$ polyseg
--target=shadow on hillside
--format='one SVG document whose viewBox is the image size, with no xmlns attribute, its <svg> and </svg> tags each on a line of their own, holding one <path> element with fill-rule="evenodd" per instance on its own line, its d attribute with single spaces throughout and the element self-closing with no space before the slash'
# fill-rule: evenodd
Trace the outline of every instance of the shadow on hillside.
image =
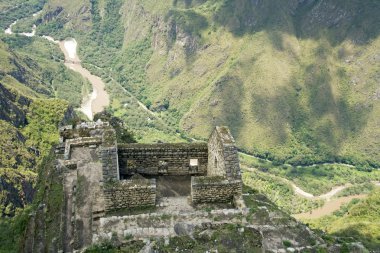
<svg viewBox="0 0 380 253">
<path fill-rule="evenodd" d="M 235 36 L 239 37 L 248 34 L 252 34 L 263 30 L 270 31 L 277 31 L 281 33 L 296 33 L 297 37 L 304 38 L 318 39 L 322 37 L 328 39 L 332 45 L 339 44 L 345 40 L 349 39 L 358 44 L 365 44 L 379 35 L 380 31 L 380 15 L 380 2 L 371 0 L 355 1 L 350 2 L 337 0 L 325 2 L 318 0 L 312 0 L 304 1 L 298 4 L 287 3 L 279 0 L 272 1 L 252 0 L 224 0 L 215 8 L 212 19 L 215 24 L 224 27 Z M 209 1 L 203 0 L 173 0 L 173 7 L 183 6 L 188 9 L 197 5 L 202 4 Z M 198 18 L 193 19 L 195 27 L 199 21 L 201 15 L 197 14 Z M 278 38 L 274 37 L 274 44 Z"/>
<path fill-rule="evenodd" d="M 252 93 L 252 110 L 256 116 L 259 124 L 270 129 L 277 142 L 282 143 L 287 143 L 289 137 L 287 133 L 289 126 L 293 133 L 297 134 L 295 137 L 297 141 L 304 144 L 319 154 L 332 155 L 338 155 L 342 146 L 349 136 L 357 135 L 366 126 L 372 107 L 363 103 L 363 104 L 350 102 L 351 93 L 350 89 L 342 89 L 338 94 L 334 94 L 332 86 L 332 76 L 337 75 L 341 75 L 342 81 L 346 78 L 344 73 L 337 71 L 330 70 L 327 60 L 327 55 L 328 51 L 320 47 L 315 54 L 318 58 L 310 64 L 302 66 L 302 71 L 301 75 L 297 74 L 292 77 L 287 85 L 279 87 L 274 94 Z M 299 76 L 304 76 L 300 81 Z"/>
<path fill-rule="evenodd" d="M 173 47 L 176 41 L 180 40 L 183 45 L 183 49 L 185 54 L 187 65 L 190 65 L 194 59 L 194 54 L 197 50 L 198 45 L 201 37 L 201 32 L 207 28 L 209 24 L 206 18 L 192 10 L 183 10 L 171 9 L 165 17 L 165 21 L 169 23 L 169 30 L 167 36 L 167 52 L 169 52 Z M 179 33 L 178 27 L 181 27 L 183 33 Z"/>
<path fill-rule="evenodd" d="M 242 80 L 239 77 L 227 75 L 222 77 L 215 83 L 212 98 L 210 99 L 215 99 L 220 102 L 216 108 L 219 110 L 218 117 L 211 117 L 216 114 L 213 111 L 212 107 L 209 107 L 209 113 L 213 127 L 223 125 L 228 126 L 231 131 L 233 136 L 237 137 L 238 136 L 243 125 L 243 117 L 241 109 L 241 99 L 244 95 L 243 84 Z"/>
<path fill-rule="evenodd" d="M 216 10 L 213 16 L 213 21 L 217 24 L 224 27 L 234 35 L 238 37 L 247 34 L 252 34 L 263 30 L 270 31 L 277 31 L 281 33 L 296 33 L 297 37 L 304 38 L 318 39 L 322 37 L 328 39 L 330 43 L 334 45 L 339 44 L 348 38 L 357 44 L 364 44 L 377 37 L 380 32 L 380 15 L 380 2 L 370 0 L 346 2 L 337 0 L 326 2 L 315 0 L 304 1 L 297 5 L 292 4 L 281 1 L 241 0 L 224 0 L 223 4 Z M 274 37 L 274 44 L 278 38 Z"/>
<path fill-rule="evenodd" d="M 182 5 L 183 4 L 185 8 L 190 8 L 194 6 L 194 5 L 198 5 L 203 3 L 208 1 L 206 0 L 173 0 L 173 6 L 177 7 L 178 6 Z"/>
<path fill-rule="evenodd" d="M 369 250 L 377 250 L 379 246 L 379 240 L 380 238 L 376 238 L 372 235 L 369 233 L 362 233 L 367 231 L 367 226 L 368 225 L 359 223 L 357 224 L 353 224 L 346 228 L 332 234 L 332 235 L 340 237 L 344 237 L 354 241 L 359 241 L 363 243 Z"/>
</svg>

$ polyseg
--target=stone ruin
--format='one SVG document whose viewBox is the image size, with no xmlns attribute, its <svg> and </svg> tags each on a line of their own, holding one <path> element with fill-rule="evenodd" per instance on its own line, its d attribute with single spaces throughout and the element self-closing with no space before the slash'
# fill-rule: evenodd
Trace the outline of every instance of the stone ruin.
<svg viewBox="0 0 380 253">
<path fill-rule="evenodd" d="M 131 144 L 117 143 L 115 130 L 106 122 L 98 121 L 82 123 L 76 126 L 66 126 L 60 128 L 60 143 L 56 150 L 56 154 L 58 158 L 58 167 L 63 173 L 63 186 L 65 195 L 64 208 L 64 231 L 67 245 L 63 245 L 63 250 L 68 252 L 74 248 L 81 248 L 92 243 L 95 229 L 102 226 L 102 220 L 109 214 L 137 208 L 156 207 L 161 205 L 163 199 L 167 199 L 170 206 L 170 197 L 176 197 L 181 196 L 179 207 L 183 209 L 187 205 L 191 208 L 200 204 L 217 203 L 228 203 L 239 209 L 245 207 L 242 198 L 242 182 L 237 149 L 233 137 L 227 127 L 215 127 L 207 143 L 183 143 Z"/>
<path fill-rule="evenodd" d="M 105 212 L 126 208 L 155 206 L 157 198 L 157 186 L 156 177 L 174 176 L 190 176 L 190 194 L 189 199 L 191 204 L 207 203 L 230 202 L 238 206 L 241 205 L 242 183 L 238 154 L 234 139 L 227 127 L 216 126 L 207 143 L 170 143 L 148 144 L 127 144 L 117 143 L 115 130 L 106 122 L 99 121 L 83 123 L 75 127 L 67 126 L 60 128 L 60 145 L 57 150 L 57 154 L 61 154 L 61 164 L 74 170 L 81 161 L 71 156 L 72 150 L 76 148 L 98 149 L 96 155 L 101 165 L 102 177 L 98 179 L 103 188 L 102 194 L 105 200 Z"/>
<path fill-rule="evenodd" d="M 67 126 L 60 128 L 60 143 L 56 149 L 57 160 L 55 166 L 59 176 L 58 180 L 62 180 L 63 198 L 59 220 L 57 227 L 61 238 L 52 238 L 53 252 L 79 252 L 90 245 L 110 242 L 119 246 L 132 240 L 145 242 L 143 252 L 147 252 L 156 239 L 168 242 L 174 237 L 185 235 L 192 237 L 195 230 L 205 235 L 211 233 L 222 226 L 236 226 L 241 231 L 246 229 L 257 234 L 257 246 L 264 249 L 256 252 L 285 252 L 283 241 L 290 240 L 300 251 L 313 241 L 319 240 L 311 230 L 290 218 L 260 195 L 253 195 L 248 198 L 258 206 L 253 210 L 245 206 L 242 195 L 242 181 L 237 149 L 228 127 L 215 127 L 207 143 L 181 143 L 135 144 L 117 143 L 116 132 L 108 122 L 97 121 L 84 123 L 76 126 Z M 316 247 L 323 242 L 318 241 Z"/>
</svg>

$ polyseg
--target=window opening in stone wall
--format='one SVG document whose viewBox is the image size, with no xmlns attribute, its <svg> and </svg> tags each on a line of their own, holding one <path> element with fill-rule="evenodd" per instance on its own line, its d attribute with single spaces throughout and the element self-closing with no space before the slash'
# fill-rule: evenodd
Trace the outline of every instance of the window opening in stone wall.
<svg viewBox="0 0 380 253">
<path fill-rule="evenodd" d="M 199 164 L 198 159 L 190 159 L 189 166 L 189 172 L 190 174 L 194 174 L 198 173 Z"/>
<path fill-rule="evenodd" d="M 198 159 L 190 159 L 190 166 L 198 166 Z"/>
<path fill-rule="evenodd" d="M 218 161 L 216 157 L 215 156 L 214 164 L 215 168 L 218 168 Z"/>
</svg>

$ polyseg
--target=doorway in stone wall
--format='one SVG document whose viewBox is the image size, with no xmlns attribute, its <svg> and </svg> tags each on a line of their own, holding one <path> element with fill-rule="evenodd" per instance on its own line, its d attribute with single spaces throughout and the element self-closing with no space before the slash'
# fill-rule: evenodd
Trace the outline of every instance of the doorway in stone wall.
<svg viewBox="0 0 380 253">
<path fill-rule="evenodd" d="M 170 197 L 181 197 L 190 196 L 191 190 L 191 176 L 158 176 L 157 178 L 156 176 L 157 194 L 157 198 Z"/>
<path fill-rule="evenodd" d="M 189 198 L 191 194 L 191 176 L 187 175 L 188 176 L 160 176 L 156 177 L 157 201 L 157 205 L 160 211 L 164 212 L 179 211 L 193 211 L 194 209 L 189 202 Z"/>
</svg>

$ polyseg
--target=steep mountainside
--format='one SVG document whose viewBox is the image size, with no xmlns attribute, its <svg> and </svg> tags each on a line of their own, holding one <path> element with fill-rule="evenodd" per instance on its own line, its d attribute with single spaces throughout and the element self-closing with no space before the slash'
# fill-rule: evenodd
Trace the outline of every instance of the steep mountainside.
<svg viewBox="0 0 380 253">
<path fill-rule="evenodd" d="M 380 161 L 379 142 L 380 109 L 379 96 L 379 47 L 380 3 L 374 0 L 358 1 L 295 0 L 289 1 L 233 0 L 163 1 L 137 0 L 121 1 L 82 1 L 75 6 L 68 1 L 52 1 L 44 9 L 45 15 L 39 28 L 39 33 L 49 33 L 62 37 L 73 35 L 80 40 L 82 59 L 101 68 L 93 68 L 97 73 L 117 81 L 168 122 L 195 137 L 204 138 L 214 125 L 226 125 L 230 127 L 241 148 L 264 157 L 296 164 L 306 164 L 325 161 L 341 161 L 368 166 L 367 162 L 378 167 Z M 113 103 L 113 112 L 123 111 L 122 105 Z"/>
<path fill-rule="evenodd" d="M 87 82 L 73 72 L 67 70 L 59 60 L 63 57 L 59 53 L 58 49 L 51 47 L 41 39 L 13 37 L 0 38 L 0 191 L 0 216 L 12 216 L 18 208 L 22 208 L 33 200 L 34 188 L 37 178 L 38 168 L 44 158 L 49 152 L 52 145 L 58 141 L 57 129 L 58 123 L 65 119 L 72 117 L 73 111 L 71 106 L 76 106 L 80 104 L 82 97 L 82 88 Z M 54 97 L 62 98 L 69 101 L 50 99 Z"/>
</svg>

